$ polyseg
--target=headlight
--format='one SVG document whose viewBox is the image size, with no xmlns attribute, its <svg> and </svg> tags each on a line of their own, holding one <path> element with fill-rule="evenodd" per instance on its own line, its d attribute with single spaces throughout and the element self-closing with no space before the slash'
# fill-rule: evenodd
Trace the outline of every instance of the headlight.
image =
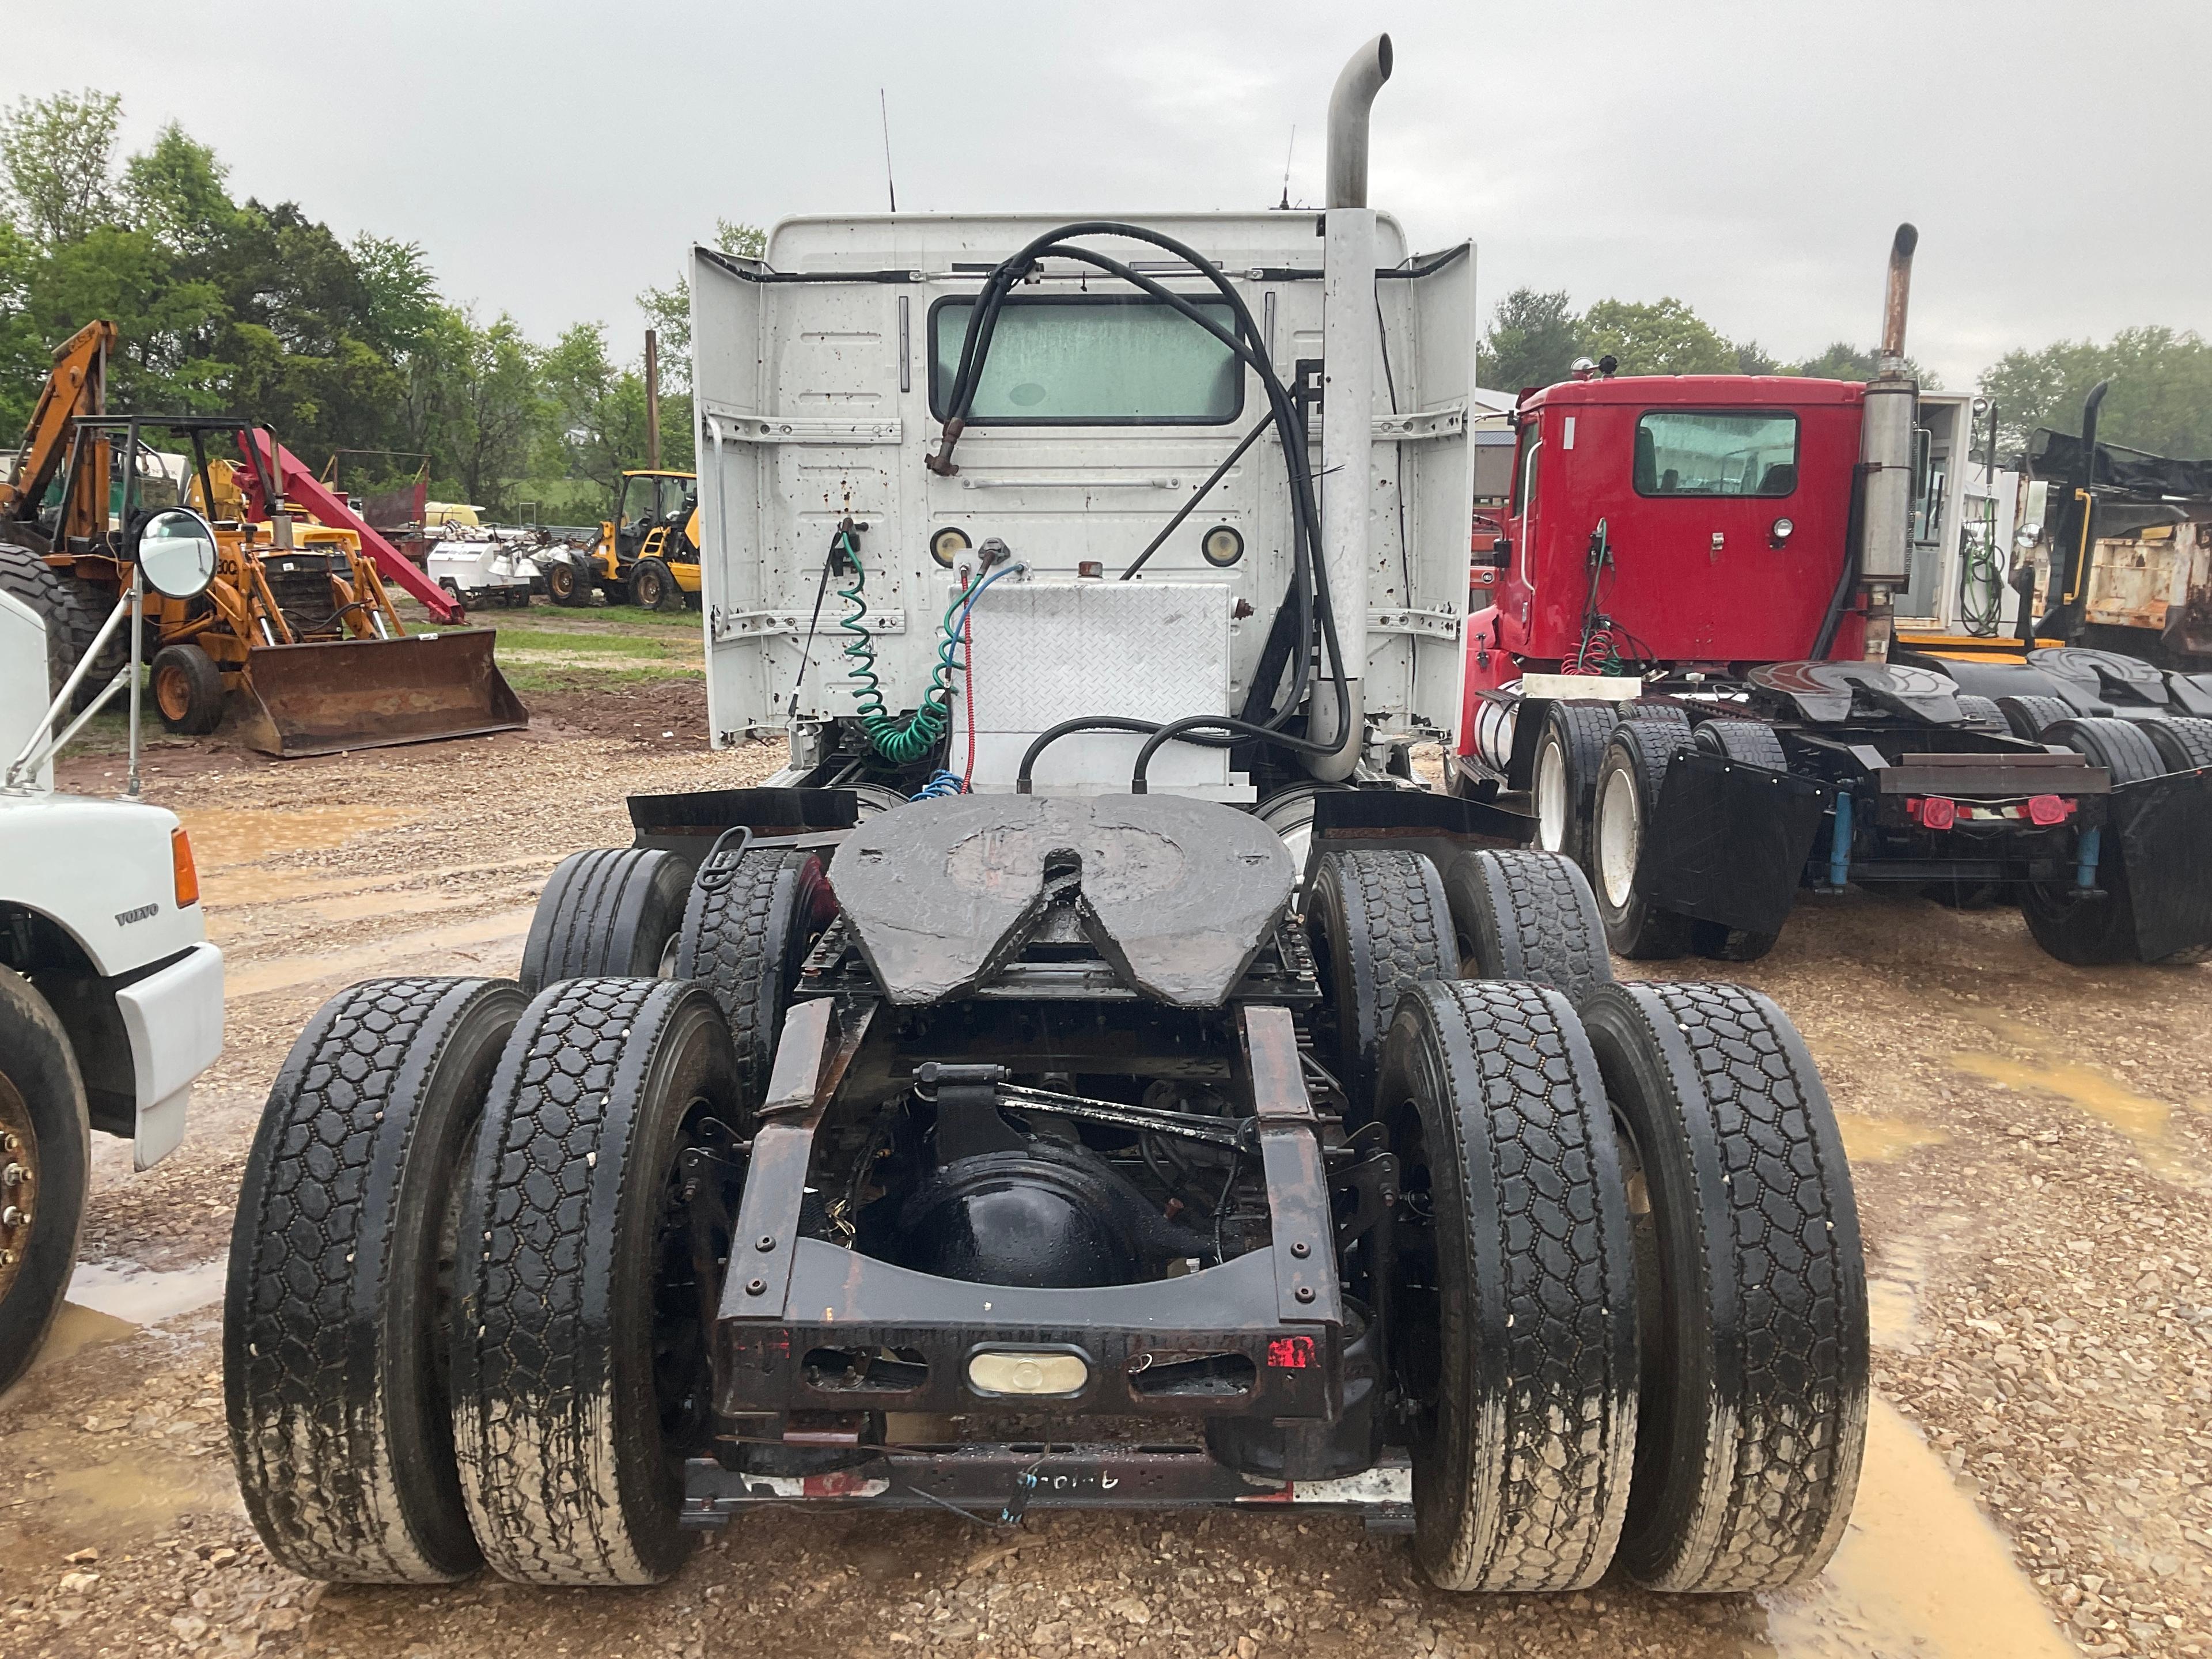
<svg viewBox="0 0 2212 1659">
<path fill-rule="evenodd" d="M 1215 567 L 1226 568 L 1234 564 L 1241 558 L 1244 550 L 1243 538 L 1237 530 L 1227 525 L 1218 525 L 1209 530 L 1202 539 L 1201 550 L 1206 559 Z"/>
<path fill-rule="evenodd" d="M 1770 530 L 1771 539 L 1778 546 L 1788 541 L 1794 532 L 1794 522 L 1787 517 L 1780 517 L 1773 521 Z"/>
</svg>

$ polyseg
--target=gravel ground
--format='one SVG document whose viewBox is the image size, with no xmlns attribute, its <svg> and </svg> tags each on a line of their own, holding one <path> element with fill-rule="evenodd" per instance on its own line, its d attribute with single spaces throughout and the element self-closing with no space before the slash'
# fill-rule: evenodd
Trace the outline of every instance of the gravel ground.
<svg viewBox="0 0 2212 1659">
<path fill-rule="evenodd" d="M 623 793 L 756 781 L 781 762 L 775 746 L 704 754 L 698 695 L 658 684 L 595 697 L 537 694 L 531 733 L 278 766 L 220 746 L 153 751 L 149 794 L 185 813 L 201 860 L 210 927 L 231 963 L 228 1048 L 199 1094 L 185 1146 L 153 1173 L 131 1176 L 125 1146 L 101 1145 L 81 1295 L 40 1364 L 0 1405 L 0 1655 L 603 1655 L 1194 1654 L 1948 1656 L 2212 1653 L 2212 1035 L 2205 1018 L 2212 969 L 2081 972 L 2042 958 L 2014 915 L 1858 897 L 1801 908 L 1773 955 L 1733 975 L 1771 992 L 1802 1027 L 1844 1118 L 1875 1274 L 1877 1419 L 1854 1534 L 1822 1583 L 1771 1598 L 1665 1599 L 1613 1583 L 1569 1598 L 1449 1597 L 1417 1583 L 1401 1543 L 1328 1517 L 1044 1516 L 1001 1534 L 955 1518 L 778 1512 L 735 1524 L 662 1590 L 602 1594 L 529 1590 L 489 1577 L 436 1591 L 315 1587 L 277 1570 L 253 1540 L 232 1485 L 219 1396 L 219 1259 L 258 1100 L 301 1022 L 331 989 L 366 974 L 448 967 L 511 973 L 542 877 L 568 851 L 627 840 Z M 65 783 L 112 789 L 111 756 L 67 766 Z"/>
</svg>

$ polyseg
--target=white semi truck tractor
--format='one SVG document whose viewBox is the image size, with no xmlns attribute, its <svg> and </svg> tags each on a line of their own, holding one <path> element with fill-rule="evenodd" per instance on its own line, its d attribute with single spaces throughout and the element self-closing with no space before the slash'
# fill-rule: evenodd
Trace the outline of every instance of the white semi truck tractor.
<svg viewBox="0 0 2212 1659">
<path fill-rule="evenodd" d="M 708 692 L 716 744 L 787 734 L 790 766 L 758 787 L 631 796 L 634 844 L 576 854 L 547 880 L 517 981 L 461 974 L 353 986 L 309 1023 L 272 1092 L 241 1200 L 227 1306 L 226 1387 L 246 1507 L 276 1559 L 329 1580 L 435 1583 L 489 1565 L 527 1583 L 617 1586 L 667 1578 L 699 1534 L 782 1505 L 957 1513 L 1000 1524 L 1053 1507 L 1339 1512 L 1411 1539 L 1429 1581 L 1456 1590 L 1574 1590 L 1613 1570 L 1668 1591 L 1759 1591 L 1819 1573 L 1849 1515 L 1869 1400 L 1864 1273 L 1843 1151 L 1814 1064 L 1779 1007 L 1736 985 L 1615 983 L 1588 884 L 1510 812 L 1422 785 L 1411 750 L 1452 737 L 1462 708 L 1477 314 L 1468 243 L 1424 252 L 1366 199 L 1367 111 L 1392 62 L 1382 37 L 1354 55 L 1335 88 L 1325 211 L 802 218 L 777 226 L 757 259 L 701 250 L 690 273 Z M 362 1149 L 312 1228 L 295 1223 L 322 1134 Z"/>
<path fill-rule="evenodd" d="M 68 1291 L 87 1209 L 94 1131 L 131 1140 L 139 1171 L 166 1158 L 183 1139 L 193 1082 L 220 1054 L 223 1029 L 222 954 L 207 940 L 189 838 L 173 812 L 143 802 L 88 798 L 53 788 L 52 755 L 84 720 L 61 727 L 83 673 L 57 687 L 49 683 L 45 620 L 10 585 L 0 585 L 0 1389 L 10 1384 L 33 1361 Z M 190 590 L 214 567 L 214 536 L 193 514 L 159 514 L 140 543 L 151 580 Z M 82 662 L 88 667 L 109 634 L 130 625 L 128 596 Z M 122 673 L 85 715 L 125 690 Z"/>
</svg>

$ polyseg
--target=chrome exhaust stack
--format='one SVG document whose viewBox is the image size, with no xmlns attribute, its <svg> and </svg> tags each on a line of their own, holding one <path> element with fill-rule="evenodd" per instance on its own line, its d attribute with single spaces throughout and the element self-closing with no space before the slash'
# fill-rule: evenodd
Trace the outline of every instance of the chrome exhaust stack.
<svg viewBox="0 0 2212 1659">
<path fill-rule="evenodd" d="M 1887 270 L 1877 377 L 1866 386 L 1862 435 L 1863 500 L 1859 545 L 1854 550 L 1866 614 L 1865 659 L 1887 660 L 1893 627 L 1893 592 L 1909 580 L 1914 484 L 1914 447 L 1917 386 L 1905 368 L 1905 341 L 1911 264 L 1918 238 L 1916 227 L 1905 222 L 1895 233 Z"/>
<path fill-rule="evenodd" d="M 1370 118 L 1373 100 L 1393 70 L 1390 37 L 1377 35 L 1355 52 L 1338 76 L 1329 105 L 1323 259 L 1324 291 L 1322 515 L 1326 568 L 1346 676 L 1344 744 L 1334 753 L 1308 759 L 1308 771 L 1323 781 L 1342 781 L 1357 769 L 1364 741 L 1361 679 L 1366 658 L 1367 581 L 1376 343 L 1376 213 L 1367 204 Z M 1335 730 L 1340 717 L 1333 679 L 1316 679 L 1310 700 L 1309 730 L 1316 735 Z"/>
</svg>

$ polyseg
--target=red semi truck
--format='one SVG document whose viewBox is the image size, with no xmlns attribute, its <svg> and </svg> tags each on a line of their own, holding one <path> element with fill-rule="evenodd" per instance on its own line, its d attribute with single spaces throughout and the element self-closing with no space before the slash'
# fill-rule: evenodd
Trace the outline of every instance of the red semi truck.
<svg viewBox="0 0 2212 1659">
<path fill-rule="evenodd" d="M 1628 957 L 1753 958 L 1771 948 L 1798 892 L 1889 882 L 1953 898 L 2016 902 L 2041 947 L 2070 963 L 2187 959 L 2212 943 L 2212 675 L 2164 672 L 2130 657 L 2027 641 L 2011 660 L 1893 647 L 1892 602 L 1907 578 L 1917 392 L 1902 355 L 1913 229 L 1903 227 L 1893 248 L 1880 377 L 1865 384 L 1775 376 L 1616 377 L 1607 362 L 1520 400 L 1511 495 L 1487 605 L 1469 616 L 1465 714 L 1452 783 L 1463 796 L 1525 798 L 1538 846 L 1573 855 L 1589 873 L 1613 950 Z"/>
</svg>

